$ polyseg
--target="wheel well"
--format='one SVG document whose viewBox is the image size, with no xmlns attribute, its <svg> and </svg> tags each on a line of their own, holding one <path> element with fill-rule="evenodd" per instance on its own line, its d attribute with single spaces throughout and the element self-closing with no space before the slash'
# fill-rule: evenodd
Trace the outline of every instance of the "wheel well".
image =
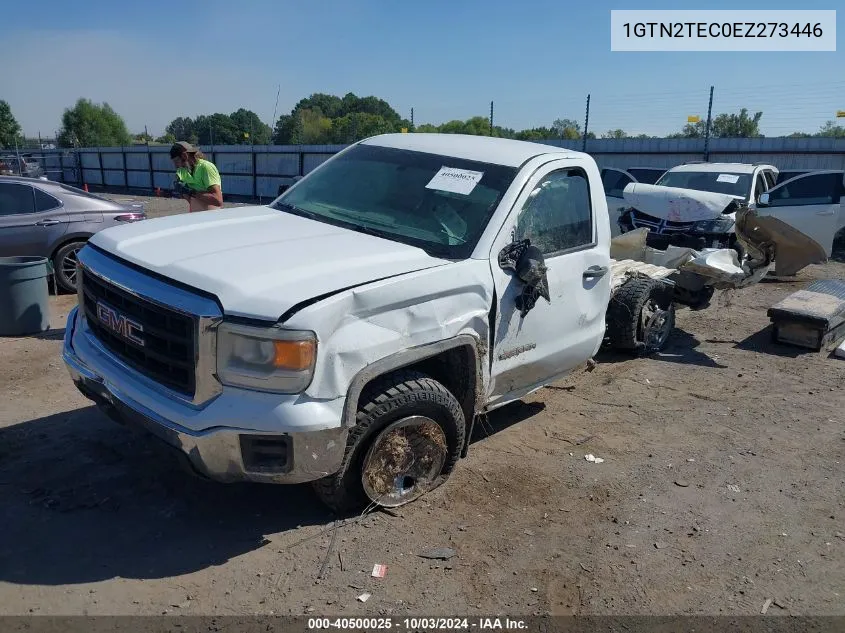
<svg viewBox="0 0 845 633">
<path fill-rule="evenodd" d="M 59 250 L 65 246 L 73 242 L 87 242 L 91 236 L 76 236 L 64 238 L 58 243 L 52 251 L 50 257 L 51 262 Z"/>
<path fill-rule="evenodd" d="M 452 393 L 460 404 L 469 428 L 469 423 L 475 415 L 477 398 L 477 392 L 479 385 L 477 358 L 475 351 L 470 345 L 463 345 L 451 348 L 434 355 L 404 366 L 392 369 L 384 374 L 374 376 L 362 387 L 360 399 L 364 399 L 369 387 L 373 382 L 391 374 L 402 371 L 414 370 L 425 374 L 438 381 Z"/>
</svg>

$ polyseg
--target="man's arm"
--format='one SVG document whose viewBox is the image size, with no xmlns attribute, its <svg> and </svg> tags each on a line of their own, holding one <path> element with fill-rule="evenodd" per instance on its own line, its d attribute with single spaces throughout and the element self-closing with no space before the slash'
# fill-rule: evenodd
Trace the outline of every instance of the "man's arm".
<svg viewBox="0 0 845 633">
<path fill-rule="evenodd" d="M 211 185 L 206 192 L 193 192 L 193 197 L 208 206 L 223 206 L 222 191 L 220 185 Z"/>
</svg>

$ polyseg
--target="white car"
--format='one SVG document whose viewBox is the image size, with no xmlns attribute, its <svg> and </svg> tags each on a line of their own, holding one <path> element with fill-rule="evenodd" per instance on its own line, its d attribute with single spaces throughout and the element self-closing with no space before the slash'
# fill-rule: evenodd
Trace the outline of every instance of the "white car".
<svg viewBox="0 0 845 633">
<path fill-rule="evenodd" d="M 733 248 L 736 244 L 734 226 L 736 209 L 742 206 L 754 209 L 761 194 L 775 186 L 778 174 L 777 167 L 766 164 L 718 163 L 692 162 L 671 168 L 652 185 L 636 184 L 626 186 L 623 196 L 626 204 L 619 221 L 622 232 L 644 227 L 649 229 L 649 244 L 657 248 L 665 248 L 671 245 L 696 249 L 711 248 Z M 656 205 L 649 204 L 652 194 Z"/>
<path fill-rule="evenodd" d="M 634 182 L 641 182 L 647 184 L 654 184 L 666 170 L 662 168 L 638 167 L 624 169 L 612 167 L 601 168 L 601 176 L 607 202 L 611 228 L 611 235 L 615 237 L 621 234 L 619 219 L 628 206 L 623 197 L 623 191 L 628 184 Z"/>
</svg>

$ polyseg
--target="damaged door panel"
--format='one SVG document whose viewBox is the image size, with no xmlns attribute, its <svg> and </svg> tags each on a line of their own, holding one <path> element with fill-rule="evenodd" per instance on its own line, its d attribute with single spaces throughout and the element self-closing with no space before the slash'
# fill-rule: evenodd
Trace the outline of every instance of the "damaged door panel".
<svg viewBox="0 0 845 633">
<path fill-rule="evenodd" d="M 610 291 L 609 256 L 607 249 L 596 244 L 596 236 L 609 231 L 607 218 L 597 222 L 591 202 L 591 190 L 596 191 L 583 164 L 572 161 L 556 161 L 546 165 L 533 176 L 514 206 L 515 210 L 501 232 L 491 257 L 491 266 L 498 300 L 490 383 L 490 404 L 496 406 L 549 379 L 569 372 L 595 353 L 603 339 L 604 317 Z M 544 261 L 547 292 L 538 292 L 531 305 L 524 307 L 526 282 L 515 273 L 518 266 L 500 266 L 499 254 L 526 239 Z"/>
<path fill-rule="evenodd" d="M 843 171 L 818 171 L 802 175 L 778 185 L 763 195 L 758 203 L 758 214 L 760 218 L 772 218 L 792 227 L 816 242 L 822 247 L 826 256 L 830 256 L 835 235 L 845 224 L 841 206 L 842 197 L 845 192 L 845 183 L 843 183 Z"/>
</svg>

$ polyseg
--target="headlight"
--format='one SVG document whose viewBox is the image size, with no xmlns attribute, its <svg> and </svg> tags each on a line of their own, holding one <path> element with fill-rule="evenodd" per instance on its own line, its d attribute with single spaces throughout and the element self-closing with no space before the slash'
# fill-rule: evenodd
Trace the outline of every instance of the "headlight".
<svg viewBox="0 0 845 633">
<path fill-rule="evenodd" d="M 217 371 L 219 379 L 227 385 L 278 393 L 299 393 L 307 388 L 313 376 L 317 345 L 316 336 L 311 332 L 286 330 L 272 327 L 264 328 L 227 323 L 219 325 L 217 336 Z"/>
<path fill-rule="evenodd" d="M 727 233 L 732 232 L 735 222 L 732 218 L 719 218 L 716 219 L 694 222 L 692 229 L 694 232 L 707 233 Z"/>
</svg>

